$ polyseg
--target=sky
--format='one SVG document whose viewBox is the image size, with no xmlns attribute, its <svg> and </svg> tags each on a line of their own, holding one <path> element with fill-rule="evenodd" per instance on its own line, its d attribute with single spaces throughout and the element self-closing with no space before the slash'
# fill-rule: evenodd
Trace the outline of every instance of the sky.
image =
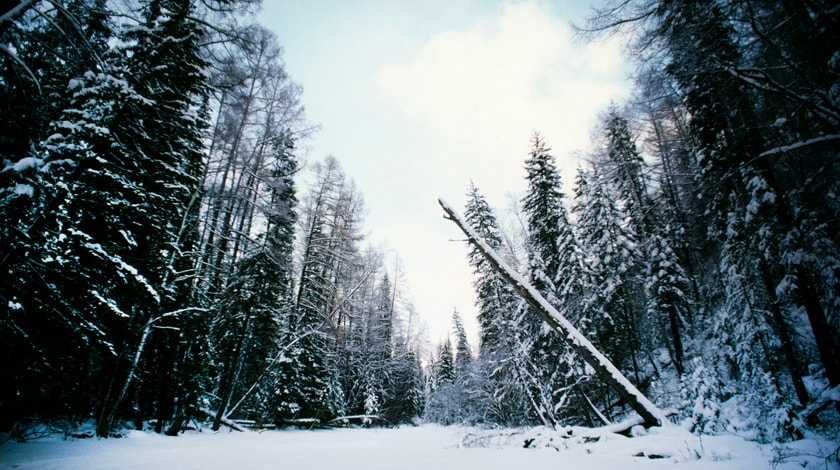
<svg viewBox="0 0 840 470">
<path fill-rule="evenodd" d="M 287 73 L 304 88 L 302 100 L 308 121 L 320 127 L 303 145 L 305 161 L 320 161 L 333 154 L 364 196 L 369 241 L 399 260 L 404 290 L 428 326 L 429 340 L 439 342 L 451 331 L 451 316 L 455 308 L 462 316 L 473 346 L 477 346 L 476 308 L 466 244 L 454 223 L 445 220 L 436 199 L 441 198 L 462 209 L 471 180 L 501 216 L 513 201 L 521 199 L 526 187 L 524 164 L 534 132 L 539 132 L 550 147 L 564 178 L 564 191 L 570 193 L 579 156 L 590 148 L 590 138 L 598 117 L 612 101 L 621 102 L 629 93 L 630 83 L 619 40 L 586 43 L 576 38 L 570 24 L 584 20 L 589 8 L 583 1 L 425 0 L 265 0 L 257 19 L 276 34 L 283 47 Z"/>
</svg>

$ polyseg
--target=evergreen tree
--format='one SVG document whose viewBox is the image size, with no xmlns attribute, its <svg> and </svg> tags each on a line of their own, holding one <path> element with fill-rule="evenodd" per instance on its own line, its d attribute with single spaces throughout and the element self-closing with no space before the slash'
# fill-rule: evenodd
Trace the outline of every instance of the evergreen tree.
<svg viewBox="0 0 840 470">
<path fill-rule="evenodd" d="M 62 274 L 51 261 L 47 244 L 55 235 L 57 218 L 64 212 L 69 193 L 64 181 L 74 180 L 85 168 L 72 171 L 71 165 L 84 159 L 84 149 L 72 150 L 65 159 L 59 152 L 48 152 L 44 141 L 52 134 L 55 141 L 68 139 L 69 130 L 60 129 L 59 123 L 76 118 L 69 110 L 76 106 L 92 129 L 86 130 L 100 142 L 108 105 L 118 95 L 113 89 L 103 92 L 104 103 L 98 104 L 77 96 L 81 82 L 76 80 L 94 67 L 108 48 L 107 41 L 112 35 L 107 22 L 108 10 L 98 2 L 74 2 L 61 13 L 57 9 L 25 10 L 12 22 L 5 23 L 0 35 L 4 44 L 9 45 L 0 58 L 0 108 L 4 117 L 0 126 L 0 219 L 4 220 L 0 228 L 0 267 L 9 281 L 0 286 L 0 293 L 4 306 L 0 315 L 0 371 L 8 378 L 0 389 L 0 429 L 8 430 L 20 419 L 36 416 L 46 419 L 65 417 L 73 421 L 86 415 L 92 389 L 88 377 L 93 359 L 102 351 L 108 351 L 105 335 L 78 304 L 63 297 L 50 282 L 64 282 Z M 73 263 L 71 254 L 63 264 Z"/>
<path fill-rule="evenodd" d="M 460 314 L 455 310 L 452 315 L 452 319 L 456 340 L 454 362 L 454 372 L 456 380 L 463 383 L 468 380 L 472 372 L 472 365 L 473 359 L 465 329 Z"/>
<path fill-rule="evenodd" d="M 437 356 L 434 361 L 432 367 L 430 391 L 424 412 L 425 419 L 441 424 L 448 425 L 466 421 L 464 406 L 465 399 L 463 383 L 459 382 L 459 378 L 456 372 L 455 358 L 452 351 L 451 339 L 448 335 L 443 343 L 439 345 Z"/>
<path fill-rule="evenodd" d="M 477 296 L 478 316 L 480 331 L 479 357 L 500 353 L 504 355 L 505 335 L 509 334 L 513 314 L 519 301 L 516 294 L 495 272 L 487 263 L 483 256 L 473 248 L 468 256 L 476 277 L 473 284 Z M 466 220 L 491 248 L 498 249 L 503 243 L 499 227 L 492 209 L 475 185 L 471 183 L 467 193 L 468 199 L 465 212 Z"/>
<path fill-rule="evenodd" d="M 529 276 L 533 285 L 551 301 L 555 303 L 556 288 L 554 282 L 558 269 L 559 260 L 557 244 L 561 237 L 561 219 L 563 214 L 560 176 L 556 168 L 554 157 L 548 153 L 549 149 L 539 134 L 534 134 L 531 143 L 532 147 L 528 158 L 525 162 L 526 176 L 528 187 L 522 208 L 527 216 L 529 255 Z"/>
<path fill-rule="evenodd" d="M 619 367 L 631 367 L 638 383 L 640 378 L 638 360 L 639 344 L 638 340 L 639 314 L 635 307 L 638 303 L 638 277 L 641 258 L 636 235 L 625 222 L 627 218 L 608 193 L 608 185 L 601 179 L 596 167 L 589 172 L 581 168 L 578 172 L 575 191 L 576 204 L 573 209 L 577 216 L 580 240 L 586 251 L 586 264 L 592 284 L 589 290 L 590 295 L 586 302 L 593 343 Z"/>
<path fill-rule="evenodd" d="M 558 281 L 565 284 L 567 294 L 574 296 L 574 287 L 578 280 L 559 278 L 561 263 L 567 268 L 575 261 L 567 259 L 575 253 L 561 253 L 559 245 L 560 241 L 569 242 L 571 229 L 562 200 L 561 179 L 553 157 L 545 143 L 539 135 L 535 134 L 531 142 L 532 148 L 525 164 L 528 185 L 522 208 L 527 218 L 527 242 L 529 261 L 529 278 L 532 284 L 551 303 L 562 309 L 575 307 L 558 299 Z M 543 320 L 536 313 L 523 316 L 523 325 L 531 348 L 529 352 L 530 362 L 535 368 L 528 374 L 530 381 L 527 388 L 537 405 L 535 410 L 547 424 L 558 424 L 556 412 L 565 400 L 565 393 L 568 389 L 571 361 L 571 353 L 556 332 L 543 328 Z"/>
<path fill-rule="evenodd" d="M 488 378 L 484 393 L 488 409 L 485 414 L 497 423 L 509 425 L 519 425 L 528 421 L 529 407 L 525 398 L 525 384 L 523 380 L 523 367 L 527 362 L 526 352 L 522 346 L 517 314 L 522 308 L 520 298 L 510 285 L 489 265 L 481 253 L 473 247 L 468 255 L 475 277 L 473 283 L 477 300 L 480 342 L 479 347 L 480 368 L 478 373 L 483 373 Z M 475 185 L 471 183 L 467 193 L 468 199 L 465 211 L 466 220 L 476 232 L 492 249 L 497 250 L 503 245 L 501 232 L 492 209 Z"/>
<path fill-rule="evenodd" d="M 451 338 L 447 336 L 443 343 L 439 346 L 437 358 L 434 364 L 433 382 L 433 390 L 441 389 L 446 384 L 453 384 L 456 378 L 454 358 L 452 352 Z"/>
<path fill-rule="evenodd" d="M 660 343 L 660 337 L 666 337 L 671 339 L 666 342 L 678 374 L 683 374 L 683 341 L 681 336 L 684 323 L 683 317 L 689 314 L 690 297 L 689 282 L 679 265 L 679 260 L 665 237 L 660 234 L 668 230 L 665 220 L 665 210 L 655 205 L 647 190 L 648 185 L 644 177 L 645 166 L 630 131 L 628 120 L 619 113 L 617 106 L 613 104 L 604 119 L 603 126 L 606 142 L 605 154 L 593 162 L 598 168 L 602 179 L 609 181 L 615 203 L 628 218 L 628 226 L 635 234 L 640 253 L 640 262 L 646 264 L 647 278 L 645 282 L 648 295 L 646 301 L 644 293 L 635 294 L 641 303 L 630 305 L 636 313 L 632 316 L 652 325 L 667 322 L 667 327 L 662 329 L 664 335 L 650 335 L 647 339 L 641 338 L 647 345 L 648 351 Z M 670 239 L 675 239 L 674 234 L 669 232 Z M 630 278 L 638 273 L 629 273 Z"/>
<path fill-rule="evenodd" d="M 415 353 L 409 350 L 402 345 L 398 343 L 394 356 L 389 365 L 388 379 L 385 388 L 385 400 L 382 406 L 381 414 L 386 423 L 393 425 L 397 425 L 405 423 L 412 423 L 415 418 L 421 416 L 425 405 L 424 380 L 421 365 Z"/>
<path fill-rule="evenodd" d="M 619 112 L 614 102 L 610 107 L 603 123 L 606 142 L 605 155 L 596 162 L 603 177 L 612 181 L 623 210 L 630 218 L 635 230 L 643 239 L 653 230 L 654 219 L 653 209 L 647 190 L 647 184 L 644 178 L 644 163 L 631 134 L 628 121 Z"/>
<path fill-rule="evenodd" d="M 55 101 L 67 107 L 51 116 L 50 135 L 35 146 L 38 156 L 31 160 L 52 168 L 38 186 L 45 203 L 36 209 L 39 236 L 38 277 L 47 280 L 48 291 L 33 308 L 54 312 L 79 329 L 69 335 L 79 339 L 83 347 L 68 350 L 79 364 L 86 364 L 90 353 L 96 364 L 88 377 L 95 383 L 106 384 L 98 400 L 98 435 L 107 435 L 134 385 L 132 377 L 145 375 L 140 368 L 155 367 L 146 374 L 154 380 L 173 368 L 170 330 L 190 308 L 188 283 L 178 275 L 189 262 L 194 225 L 190 205 L 202 170 L 202 104 L 206 95 L 205 64 L 197 52 L 201 31 L 188 18 L 191 6 L 176 2 L 163 7 L 156 2 L 143 11 L 143 28 L 122 27 L 121 44 L 99 58 L 96 51 L 104 51 L 108 33 L 100 10 L 88 17 L 89 30 L 75 29 L 78 34 L 88 33 L 95 44 L 93 59 L 74 62 L 63 99 Z M 172 388 L 160 381 L 158 407 L 166 408 Z M 91 5 L 79 3 L 74 6 L 75 13 L 90 11 Z M 152 351 L 156 357 L 144 357 L 144 351 Z"/>
<path fill-rule="evenodd" d="M 133 118 L 124 124 L 122 138 L 133 157 L 133 162 L 140 165 L 131 174 L 136 177 L 144 197 L 132 202 L 141 212 L 131 223 L 137 224 L 120 234 L 137 243 L 131 255 L 150 264 L 137 266 L 161 293 L 159 309 L 148 314 L 145 321 L 158 321 L 157 329 L 165 333 L 153 335 L 149 339 L 156 350 L 173 359 L 161 358 L 163 369 L 152 373 L 166 374 L 175 368 L 176 355 L 168 348 L 173 342 L 164 326 L 178 327 L 180 320 L 190 321 L 178 314 L 169 314 L 188 308 L 190 283 L 182 277 L 184 267 L 194 264 L 189 261 L 195 241 L 194 207 L 189 204 L 199 189 L 204 168 L 202 136 L 205 123 L 202 107 L 207 95 L 206 64 L 200 53 L 199 45 L 203 32 L 189 17 L 194 10 L 190 1 L 152 2 L 144 11 L 144 27 L 127 30 L 126 81 L 146 99 L 130 101 L 126 112 Z M 103 405 L 98 431 L 101 435 L 111 426 L 124 392 L 113 395 L 110 390 Z M 155 208 L 156 214 L 144 225 L 143 208 L 146 203 Z M 168 406 L 167 401 L 186 397 L 177 393 L 172 397 L 161 396 L 158 407 Z M 137 347 L 138 355 L 142 350 L 142 340 L 130 339 Z M 126 161 L 113 163 L 129 168 L 133 167 Z M 123 391 L 131 379 L 130 373 L 124 380 Z M 199 394 L 191 393 L 195 406 Z"/>
<path fill-rule="evenodd" d="M 671 248 L 667 237 L 656 234 L 648 242 L 646 257 L 648 266 L 647 273 L 646 287 L 648 294 L 648 302 L 647 309 L 651 317 L 665 324 L 659 329 L 671 337 L 672 341 L 665 343 L 670 346 L 669 351 L 678 374 L 684 374 L 684 348 L 681 331 L 684 327 L 690 314 L 689 280 L 677 261 L 676 256 Z"/>
<path fill-rule="evenodd" d="M 786 159 L 776 160 L 774 152 L 767 153 L 767 138 L 760 132 L 763 128 L 756 97 L 740 79 L 726 70 L 741 68 L 745 61 L 738 50 L 735 28 L 718 5 L 701 5 L 690 2 L 677 2 L 672 5 L 664 4 L 657 10 L 661 23 L 659 34 L 665 39 L 671 60 L 667 71 L 674 76 L 684 95 L 691 118 L 692 131 L 697 137 L 702 154 L 703 174 L 713 205 L 711 209 L 721 215 L 733 212 L 742 214 L 752 250 L 746 253 L 759 259 L 758 288 L 769 295 L 767 308 L 772 311 L 780 328 L 786 328 L 781 304 L 773 298 L 778 287 L 795 285 L 796 289 L 779 289 L 788 299 L 804 308 L 830 384 L 840 383 L 837 336 L 827 320 L 813 272 L 804 261 L 811 249 L 791 242 L 791 235 L 804 220 L 796 220 L 796 214 L 802 214 L 794 201 L 801 186 L 789 189 L 780 183 L 779 171 L 791 167 Z M 802 387 L 796 386 L 800 401 L 807 402 L 807 395 Z M 723 231 L 724 220 L 719 219 L 721 234 L 734 235 Z M 796 366 L 792 372 L 795 383 L 799 374 Z M 780 331 L 782 342 L 789 335 Z M 826 246 L 837 246 L 832 239 Z"/>
</svg>

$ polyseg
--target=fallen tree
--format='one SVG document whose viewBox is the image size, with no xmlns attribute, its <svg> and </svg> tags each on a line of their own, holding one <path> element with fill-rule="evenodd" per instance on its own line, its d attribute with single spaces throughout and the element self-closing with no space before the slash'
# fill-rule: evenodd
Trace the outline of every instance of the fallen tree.
<svg viewBox="0 0 840 470">
<path fill-rule="evenodd" d="M 228 427 L 233 430 L 241 432 L 247 432 L 247 430 L 238 424 L 230 420 L 222 417 L 219 421 L 220 424 Z M 197 411 L 201 414 L 211 419 L 215 422 L 217 418 L 216 413 L 206 408 L 199 408 Z"/>
<path fill-rule="evenodd" d="M 624 401 L 638 413 L 646 427 L 664 425 L 670 423 L 664 413 L 649 400 L 587 339 L 566 319 L 528 282 L 510 267 L 471 229 L 458 212 L 442 199 L 437 199 L 446 214 L 446 218 L 453 221 L 468 238 L 469 242 L 474 245 L 494 268 L 552 328 L 559 332 L 564 341 L 593 368 L 597 377 L 612 388 Z"/>
</svg>

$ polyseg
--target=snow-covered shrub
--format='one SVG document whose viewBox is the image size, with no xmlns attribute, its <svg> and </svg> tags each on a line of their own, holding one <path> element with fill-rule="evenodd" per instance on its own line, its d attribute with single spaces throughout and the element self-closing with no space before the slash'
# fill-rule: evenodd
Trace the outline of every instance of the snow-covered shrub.
<svg viewBox="0 0 840 470">
<path fill-rule="evenodd" d="M 685 407 L 688 408 L 687 419 L 683 422 L 683 426 L 694 433 L 703 434 L 715 433 L 725 429 L 725 422 L 721 415 L 721 384 L 714 371 L 707 367 L 701 358 L 695 358 L 693 362 L 693 370 L 684 378 L 682 393 Z"/>
</svg>

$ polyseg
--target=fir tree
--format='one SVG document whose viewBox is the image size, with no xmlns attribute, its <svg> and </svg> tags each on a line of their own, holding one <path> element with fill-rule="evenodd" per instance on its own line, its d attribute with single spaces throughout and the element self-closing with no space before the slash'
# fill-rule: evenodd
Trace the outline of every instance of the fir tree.
<svg viewBox="0 0 840 470">
<path fill-rule="evenodd" d="M 480 372 L 486 374 L 488 380 L 484 392 L 488 409 L 485 414 L 501 424 L 518 425 L 528 421 L 529 406 L 524 398 L 525 386 L 523 370 L 528 361 L 522 344 L 521 333 L 518 322 L 522 302 L 516 292 L 487 262 L 481 253 L 472 248 L 468 257 L 475 276 L 473 284 L 476 294 L 476 303 L 478 308 Z M 466 220 L 475 231 L 493 249 L 498 250 L 503 244 L 500 228 L 491 207 L 472 182 L 467 193 L 468 199 L 465 211 Z"/>
<path fill-rule="evenodd" d="M 590 173 L 581 168 L 578 172 L 575 191 L 576 202 L 574 208 L 577 217 L 581 244 L 586 248 L 586 264 L 592 285 L 588 290 L 591 294 L 586 301 L 588 321 L 591 325 L 593 343 L 620 367 L 631 366 L 638 382 L 638 341 L 639 313 L 636 307 L 639 301 L 638 277 L 641 259 L 636 235 L 625 222 L 626 217 L 616 205 L 608 192 L 608 187 L 594 168 Z"/>
<path fill-rule="evenodd" d="M 528 185 L 522 208 L 527 218 L 527 242 L 529 261 L 529 278 L 532 284 L 551 303 L 561 309 L 567 308 L 576 309 L 574 305 L 563 303 L 557 296 L 558 292 L 557 281 L 563 282 L 567 288 L 576 284 L 578 280 L 558 278 L 562 262 L 566 269 L 575 261 L 567 259 L 575 253 L 561 253 L 559 245 L 560 241 L 569 242 L 571 230 L 562 200 L 561 179 L 553 157 L 545 143 L 539 135 L 535 134 L 531 142 L 532 148 L 525 164 Z M 528 375 L 531 383 L 526 386 L 538 404 L 536 411 L 553 425 L 558 422 L 555 412 L 564 398 L 562 390 L 567 389 L 571 357 L 570 353 L 556 333 L 543 328 L 541 318 L 535 314 L 523 316 L 525 330 L 531 347 L 529 355 L 534 368 Z M 571 287 L 565 292 L 572 295 L 575 288 Z"/>
<path fill-rule="evenodd" d="M 467 381 L 472 372 L 472 365 L 473 359 L 463 321 L 459 313 L 455 310 L 452 315 L 452 319 L 456 340 L 454 362 L 454 371 L 456 379 L 463 383 Z"/>
</svg>

